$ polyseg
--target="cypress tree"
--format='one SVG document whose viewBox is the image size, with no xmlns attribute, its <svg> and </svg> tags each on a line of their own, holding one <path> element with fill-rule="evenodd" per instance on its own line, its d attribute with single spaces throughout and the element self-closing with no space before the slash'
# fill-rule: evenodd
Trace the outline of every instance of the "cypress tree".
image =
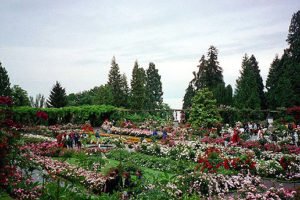
<svg viewBox="0 0 300 200">
<path fill-rule="evenodd" d="M 121 100 L 122 104 L 124 107 L 128 107 L 129 101 L 129 89 L 126 75 L 124 73 L 121 77 L 121 91 L 122 95 Z"/>
<path fill-rule="evenodd" d="M 116 61 L 115 57 L 114 56 L 111 62 L 111 68 L 109 72 L 108 83 L 107 83 L 110 87 L 112 91 L 113 101 L 113 105 L 116 106 L 125 106 L 123 100 L 124 97 L 122 96 L 124 95 L 122 92 L 122 78 L 121 76 L 119 67 Z"/>
<path fill-rule="evenodd" d="M 194 82 L 196 90 L 198 90 L 206 87 L 210 89 L 211 90 L 213 90 L 221 84 L 225 85 L 224 84 L 222 72 L 223 71 L 219 64 L 218 57 L 218 51 L 216 47 L 212 46 L 210 46 L 208 50 L 207 56 L 207 60 L 206 61 L 204 54 L 201 58 L 199 62 L 200 64 L 196 67 L 198 67 L 198 72 L 196 73 Z"/>
<path fill-rule="evenodd" d="M 289 49 L 288 50 L 291 55 L 296 62 L 299 63 L 300 61 L 300 11 L 297 11 L 299 12 L 293 14 L 289 28 L 289 32 L 288 34 L 287 41 L 289 45 Z"/>
<path fill-rule="evenodd" d="M 267 81 L 267 94 L 269 106 L 270 108 L 296 106 L 300 106 L 300 42 L 300 11 L 299 11 L 293 15 L 289 29 L 287 40 L 289 47 L 285 50 L 283 55 L 280 59 L 276 57 L 271 65 Z"/>
<path fill-rule="evenodd" d="M 226 89 L 225 96 L 225 101 L 224 105 L 226 105 L 231 106 L 233 102 L 233 90 L 231 85 L 229 85 L 231 84 L 227 85 L 225 89 Z"/>
<path fill-rule="evenodd" d="M 198 70 L 197 74 L 196 72 L 193 73 L 194 77 L 195 78 L 191 81 L 193 82 L 196 89 L 197 90 L 198 90 L 207 86 L 207 79 L 210 77 L 206 77 L 209 75 L 205 72 L 207 72 L 207 62 L 204 55 L 203 54 L 200 60 L 199 61 Z"/>
<path fill-rule="evenodd" d="M 187 109 L 191 108 L 192 104 L 192 98 L 193 98 L 195 94 L 195 90 L 194 90 L 192 82 L 190 82 L 188 88 L 187 86 L 186 92 L 184 96 L 183 103 L 183 107 L 181 108 L 186 109 Z"/>
<path fill-rule="evenodd" d="M 279 102 L 276 101 L 277 98 L 276 98 L 275 94 L 279 92 L 275 91 L 278 89 L 278 80 L 282 74 L 283 73 L 281 61 L 278 57 L 278 55 L 276 55 L 270 67 L 268 76 L 266 81 L 266 85 L 267 93 L 266 93 L 268 105 L 269 108 L 274 109 L 281 106 Z"/>
<path fill-rule="evenodd" d="M 217 100 L 218 105 L 222 104 L 226 104 L 225 99 L 225 95 L 226 91 L 225 84 L 223 78 L 223 74 L 222 76 L 223 69 L 220 67 L 218 59 L 218 51 L 216 47 L 212 46 L 210 46 L 207 53 L 207 59 L 203 54 L 199 62 L 198 68 L 198 72 L 193 72 L 194 77 L 192 81 L 190 82 L 192 83 L 195 90 L 196 91 L 197 91 L 203 88 L 207 88 L 211 91 L 212 91 L 214 95 Z M 189 86 L 189 90 L 185 90 L 191 92 L 191 87 Z M 187 98 L 187 100 L 188 104 L 190 102 Z M 189 96 L 188 94 L 187 97 Z"/>
<path fill-rule="evenodd" d="M 211 89 L 215 87 L 220 84 L 224 84 L 222 72 L 223 71 L 219 64 L 218 59 L 218 51 L 216 47 L 212 46 L 210 46 L 208 50 L 207 57 L 207 69 L 206 73 L 207 73 L 206 87 L 211 88 Z"/>
<path fill-rule="evenodd" d="M 53 87 L 50 93 L 50 94 L 49 98 L 47 102 L 47 106 L 50 107 L 58 108 L 63 107 L 67 105 L 67 96 L 65 90 L 60 84 L 57 80 L 56 83 Z"/>
<path fill-rule="evenodd" d="M 158 72 L 158 69 L 155 68 L 155 64 L 151 62 L 149 63 L 149 67 L 146 71 L 146 91 L 147 109 L 148 109 L 152 110 L 160 107 L 163 101 L 163 97 L 161 77 Z"/>
<path fill-rule="evenodd" d="M 252 66 L 252 64 L 249 60 L 248 56 L 246 55 L 245 55 L 242 62 L 242 69 L 240 72 L 241 76 L 237 79 L 236 83 L 235 100 L 235 106 L 238 108 L 243 108 L 260 109 L 261 107 L 261 101 L 259 93 L 259 85 L 256 80 L 256 75 L 255 71 Z"/>
<path fill-rule="evenodd" d="M 288 74 L 292 87 L 293 92 L 293 96 L 291 104 L 299 106 L 300 104 L 300 52 L 300 11 L 299 11 L 295 13 L 294 13 L 289 27 L 289 31 L 287 39 L 287 41 L 289 45 L 288 51 L 289 55 L 289 62 L 286 63 L 285 70 Z"/>
<path fill-rule="evenodd" d="M 264 87 L 263 80 L 260 74 L 260 70 L 258 64 L 258 63 L 254 55 L 251 55 L 250 59 L 249 57 L 249 62 L 253 71 L 254 71 L 255 75 L 255 80 L 258 86 L 259 97 L 260 99 L 261 105 L 259 106 L 263 109 L 266 109 L 267 105 L 264 91 Z"/>
<path fill-rule="evenodd" d="M 131 89 L 131 93 L 130 97 L 131 101 L 130 105 L 132 109 L 140 110 L 145 108 L 146 94 L 146 86 L 145 88 L 146 80 L 146 76 L 145 71 L 143 68 L 139 68 L 138 62 L 136 61 L 132 72 Z"/>
</svg>

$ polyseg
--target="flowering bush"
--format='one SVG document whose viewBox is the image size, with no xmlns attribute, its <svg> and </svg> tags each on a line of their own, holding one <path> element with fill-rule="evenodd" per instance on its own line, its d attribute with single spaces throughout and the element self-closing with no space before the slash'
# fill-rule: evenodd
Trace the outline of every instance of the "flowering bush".
<svg viewBox="0 0 300 200">
<path fill-rule="evenodd" d="M 45 121 L 48 120 L 48 114 L 46 112 L 42 111 L 37 111 L 36 116 L 41 119 Z"/>
<path fill-rule="evenodd" d="M 48 157 L 45 157 L 33 154 L 31 157 L 32 161 L 40 165 L 48 171 L 48 174 L 56 176 L 57 175 L 63 176 L 67 179 L 71 180 L 75 180 L 79 181 L 87 187 L 91 189 L 96 192 L 100 193 L 103 189 L 106 179 L 104 176 L 96 172 L 86 170 L 82 168 L 77 166 L 71 165 L 65 162 L 61 162 L 56 160 L 54 160 Z"/>
<path fill-rule="evenodd" d="M 261 144 L 257 141 L 244 141 L 246 142 L 242 142 L 241 145 L 242 147 L 251 149 L 256 148 L 261 149 L 262 148 Z"/>
<path fill-rule="evenodd" d="M 266 161 L 262 160 L 258 162 L 256 166 L 257 173 L 261 176 L 268 177 L 275 177 L 283 172 L 283 169 L 281 165 L 278 161 L 274 160 L 268 160 Z"/>
<path fill-rule="evenodd" d="M 51 141 L 53 142 L 45 142 L 34 144 L 28 144 L 19 148 L 23 151 L 28 151 L 38 155 L 47 156 L 58 156 L 60 152 L 62 149 L 62 147 L 58 145 L 59 144 L 55 141 Z"/>
<path fill-rule="evenodd" d="M 9 106 L 13 104 L 12 98 L 11 98 L 7 96 L 0 96 L 0 105 L 5 105 Z"/>
</svg>

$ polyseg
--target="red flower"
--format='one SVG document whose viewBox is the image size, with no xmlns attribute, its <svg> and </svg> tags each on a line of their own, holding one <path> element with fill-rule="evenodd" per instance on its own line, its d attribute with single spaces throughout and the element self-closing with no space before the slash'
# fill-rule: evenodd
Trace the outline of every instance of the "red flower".
<svg viewBox="0 0 300 200">
<path fill-rule="evenodd" d="M 13 103 L 12 99 L 10 97 L 4 96 L 0 96 L 0 105 L 12 105 Z"/>
<path fill-rule="evenodd" d="M 230 167 L 229 162 L 226 158 L 223 163 L 224 168 L 228 170 Z"/>
<path fill-rule="evenodd" d="M 36 115 L 37 117 L 42 119 L 46 121 L 48 118 L 48 114 L 46 112 L 42 111 L 37 111 Z"/>
</svg>

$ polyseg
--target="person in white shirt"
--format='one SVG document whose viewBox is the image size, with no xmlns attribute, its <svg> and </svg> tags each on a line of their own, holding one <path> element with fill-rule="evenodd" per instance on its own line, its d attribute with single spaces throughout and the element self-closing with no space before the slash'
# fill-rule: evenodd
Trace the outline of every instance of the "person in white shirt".
<svg viewBox="0 0 300 200">
<path fill-rule="evenodd" d="M 263 130 L 260 128 L 258 131 L 257 136 L 257 140 L 259 140 L 263 138 Z"/>
<path fill-rule="evenodd" d="M 298 131 L 295 131 L 293 136 L 294 138 L 295 145 L 298 147 L 298 142 L 299 140 L 298 135 Z"/>
</svg>

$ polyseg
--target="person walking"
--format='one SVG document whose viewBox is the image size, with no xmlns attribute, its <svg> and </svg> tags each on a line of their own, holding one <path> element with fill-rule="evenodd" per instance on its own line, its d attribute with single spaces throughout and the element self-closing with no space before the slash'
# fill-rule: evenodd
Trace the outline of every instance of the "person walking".
<svg viewBox="0 0 300 200">
<path fill-rule="evenodd" d="M 97 142 L 96 142 L 98 146 L 100 138 L 100 132 L 98 128 L 95 134 L 95 135 Z"/>
</svg>

